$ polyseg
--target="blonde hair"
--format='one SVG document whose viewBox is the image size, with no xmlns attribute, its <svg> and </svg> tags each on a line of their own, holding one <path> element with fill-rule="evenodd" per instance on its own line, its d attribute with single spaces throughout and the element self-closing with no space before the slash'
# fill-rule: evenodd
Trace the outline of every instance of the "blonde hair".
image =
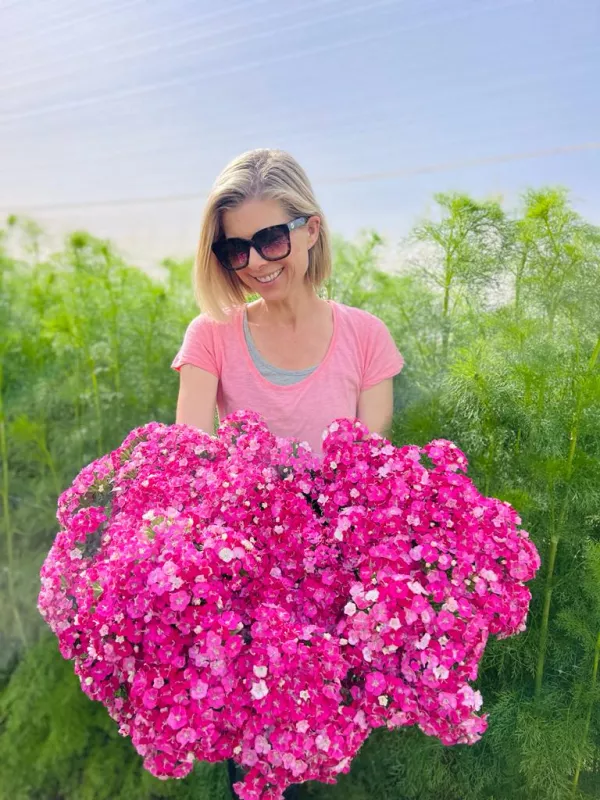
<svg viewBox="0 0 600 800">
<path fill-rule="evenodd" d="M 242 154 L 229 163 L 215 181 L 205 206 L 194 268 L 194 291 L 198 306 L 216 320 L 224 320 L 228 309 L 243 306 L 249 291 L 235 273 L 224 270 L 212 252 L 211 246 L 222 234 L 222 211 L 236 207 L 248 199 L 268 199 L 278 201 L 291 217 L 319 215 L 321 221 L 318 239 L 309 251 L 309 263 L 306 277 L 317 289 L 329 278 L 331 271 L 331 255 L 329 231 L 322 211 L 316 200 L 310 183 L 304 171 L 293 157 L 285 151 L 273 149 L 255 149 Z"/>
</svg>

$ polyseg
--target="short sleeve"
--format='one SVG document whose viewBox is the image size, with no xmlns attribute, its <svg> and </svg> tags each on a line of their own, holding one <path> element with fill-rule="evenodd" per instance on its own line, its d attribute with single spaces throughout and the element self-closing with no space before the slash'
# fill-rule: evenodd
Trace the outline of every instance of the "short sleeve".
<svg viewBox="0 0 600 800">
<path fill-rule="evenodd" d="M 206 314 L 201 314 L 190 322 L 187 328 L 180 348 L 170 367 L 178 372 L 183 364 L 190 364 L 207 371 L 219 378 L 220 377 L 219 360 L 217 356 L 214 326 L 215 324 Z"/>
<path fill-rule="evenodd" d="M 368 315 L 365 335 L 366 345 L 364 349 L 363 380 L 362 380 L 361 391 L 372 387 L 384 380 L 391 378 L 400 373 L 404 365 L 404 359 L 397 347 L 393 338 L 386 325 L 378 318 L 373 315 Z"/>
</svg>

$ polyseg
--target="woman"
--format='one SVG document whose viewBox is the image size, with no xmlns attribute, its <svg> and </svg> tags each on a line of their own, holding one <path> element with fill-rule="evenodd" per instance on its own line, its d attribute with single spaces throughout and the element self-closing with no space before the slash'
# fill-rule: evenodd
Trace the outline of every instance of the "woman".
<svg viewBox="0 0 600 800">
<path fill-rule="evenodd" d="M 318 290 L 331 274 L 331 255 L 327 224 L 304 171 L 288 153 L 262 148 L 242 154 L 225 168 L 213 187 L 205 209 L 195 266 L 194 279 L 197 302 L 204 311 L 189 324 L 182 345 L 171 366 L 181 374 L 176 420 L 213 434 L 216 407 L 221 418 L 236 410 L 249 409 L 260 414 L 273 434 L 307 441 L 315 452 L 321 454 L 322 433 L 334 418 L 359 418 L 371 432 L 386 433 L 391 422 L 393 409 L 393 378 L 403 368 L 403 359 L 384 323 L 370 313 L 320 298 Z M 258 295 L 258 299 L 247 303 L 250 295 Z"/>
</svg>

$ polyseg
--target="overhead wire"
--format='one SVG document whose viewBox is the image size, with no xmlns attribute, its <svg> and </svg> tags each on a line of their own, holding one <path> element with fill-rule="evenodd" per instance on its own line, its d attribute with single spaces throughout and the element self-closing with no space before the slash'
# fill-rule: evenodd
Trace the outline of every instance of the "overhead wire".
<svg viewBox="0 0 600 800">
<path fill-rule="evenodd" d="M 446 162 L 428 164 L 419 166 L 399 169 L 342 176 L 322 177 L 321 182 L 327 184 L 343 184 L 386 180 L 432 173 L 437 173 L 461 169 L 547 157 L 578 152 L 591 151 L 600 149 L 600 141 L 590 141 L 586 142 L 527 151 L 514 152 Z"/>
<path fill-rule="evenodd" d="M 89 122 L 94 124 L 90 130 L 97 140 L 112 133 L 117 136 L 124 130 L 129 133 L 136 124 L 143 124 L 143 132 L 148 131 L 148 122 L 141 116 L 139 107 L 130 102 L 119 114 L 104 115 Z M 359 107 L 363 116 L 369 116 L 391 106 L 396 107 L 399 102 L 395 97 L 392 104 L 384 102 L 382 106 L 378 105 L 380 100 L 389 101 L 390 92 L 362 91 L 358 85 L 354 91 L 352 111 L 342 114 L 343 118 L 356 117 L 355 107 Z M 585 70 L 588 56 L 595 56 L 596 50 L 586 51 L 574 41 L 578 58 L 583 59 L 583 63 L 572 63 L 565 67 L 562 54 L 556 53 L 556 61 L 544 60 L 543 69 L 534 79 L 551 77 L 554 67 L 560 67 L 560 72 L 556 76 L 557 81 L 579 75 Z M 188 106 L 181 98 L 160 96 L 152 106 L 152 117 L 165 119 L 169 116 L 176 134 L 186 130 L 175 114 L 170 114 Z M 419 83 L 432 79 L 437 92 L 450 85 L 452 93 L 444 93 L 444 97 L 468 95 L 473 91 L 474 84 L 455 84 L 451 74 L 444 75 L 437 81 L 439 70 L 437 66 L 432 70 L 420 70 Z M 492 90 L 515 87 L 515 81 L 497 83 L 495 70 L 484 68 L 478 74 L 479 87 L 484 91 L 488 87 Z M 44 142 L 51 142 L 53 129 L 58 131 L 63 144 L 65 137 L 65 121 L 51 118 L 44 125 Z M 244 132 L 260 134 L 260 129 L 248 130 L 248 126 L 264 120 L 264 111 L 256 112 L 251 104 L 250 109 L 244 111 Z M 317 106 L 310 111 L 311 124 L 322 126 L 337 122 L 339 115 L 333 118 Z M 296 125 L 294 114 L 297 110 L 297 104 L 290 106 L 278 101 L 278 117 Z M 517 90 L 533 82 L 531 67 L 527 64 L 522 64 L 519 69 L 526 78 L 519 78 L 516 84 Z M 228 108 L 226 104 L 221 110 L 219 120 L 225 131 L 224 135 L 228 136 L 232 130 L 233 120 L 227 120 Z M 87 132 L 80 123 L 76 133 L 69 128 L 66 136 L 70 146 L 77 135 L 82 142 L 82 135 Z M 193 127 L 203 144 L 213 138 L 198 130 L 198 123 L 194 121 Z M 18 143 L 20 149 L 27 147 L 27 131 L 21 131 Z M 0 128 L 0 141 L 14 135 L 11 128 Z M 399 97 L 403 88 L 402 80 L 396 82 L 394 89 Z M 92 148 L 95 140 L 86 137 L 86 144 Z M 307 119 L 304 112 L 297 121 L 302 123 Z M 37 144 L 39 133 L 37 128 L 33 133 Z M 141 152 L 140 144 L 136 144 L 135 152 Z M 220 131 L 215 137 L 221 140 L 223 135 Z M 281 101 L 285 101 L 287 95 L 281 95 Z M 123 151 L 119 150 L 115 155 L 123 155 Z M 153 152 L 159 151 L 152 147 Z"/>
<path fill-rule="evenodd" d="M 243 24 L 238 24 L 216 31 L 199 31 L 175 41 L 162 42 L 140 50 L 121 53 L 116 57 L 101 64 L 102 71 L 115 65 L 138 58 L 177 48 L 189 43 L 215 39 L 215 43 L 202 49 L 202 56 L 242 45 L 303 29 L 331 21 L 349 17 L 364 12 L 397 5 L 399 0 L 376 0 L 356 7 L 346 8 L 339 12 L 301 20 L 290 25 L 278 26 L 274 29 L 262 29 L 263 25 L 272 21 L 292 16 L 298 12 L 280 11 L 261 17 L 261 30 L 252 33 L 246 32 L 241 38 L 219 42 L 220 37 L 228 32 L 245 29 Z M 0 91 L 11 91 L 46 82 L 53 82 L 77 73 L 79 68 L 70 72 L 46 75 L 34 80 L 22 81 L 6 86 L 0 86 Z M 343 0 L 321 0 L 317 5 L 321 8 L 326 4 L 339 3 Z M 188 56 L 193 53 L 179 51 L 174 55 L 174 59 Z M 172 58 L 169 65 L 173 64 Z"/>
<path fill-rule="evenodd" d="M 121 0 L 121 2 L 107 8 L 105 3 L 103 8 L 85 16 L 79 17 L 73 16 L 72 11 L 68 14 L 58 18 L 58 23 L 42 29 L 37 28 L 28 35 L 20 38 L 11 39 L 11 45 L 21 45 L 30 41 L 34 41 L 48 34 L 73 27 L 84 22 L 88 22 L 114 13 L 117 8 L 121 11 L 133 7 L 144 4 L 148 0 Z"/>
<path fill-rule="evenodd" d="M 193 25 L 206 23 L 224 16 L 228 16 L 249 9 L 256 10 L 256 6 L 272 2 L 272 0 L 252 0 L 232 6 L 228 6 L 227 10 L 221 9 L 210 14 L 204 14 L 194 17 L 188 16 L 184 19 L 172 24 L 157 27 L 85 49 L 74 53 L 71 51 L 61 58 L 44 63 L 44 71 L 53 66 L 71 62 L 82 57 L 88 58 L 99 53 L 114 50 L 122 46 L 130 47 L 134 43 L 140 40 L 150 38 L 157 35 L 163 37 L 182 28 L 189 28 Z M 56 75 L 44 75 L 38 79 L 20 83 L 0 86 L 0 91 L 31 85 L 38 82 L 56 79 Z M 243 22 L 230 28 L 204 33 L 202 38 L 213 38 L 233 30 L 247 26 L 248 22 Z M 39 65 L 34 65 L 2 73 L 4 79 L 39 69 Z M 133 58 L 156 50 L 123 53 L 122 58 Z M 320 8 L 327 3 L 336 2 L 336 4 L 344 0 L 319 0 L 312 4 Z M 306 3 L 300 11 L 294 10 L 278 16 L 291 16 L 306 11 Z M 110 61 L 103 64 L 103 68 L 119 62 L 120 58 L 115 61 Z M 181 42 L 167 42 L 168 47 L 178 46 Z M 257 21 L 261 23 L 269 17 L 260 17 Z M 60 76 L 73 74 L 69 73 L 59 73 Z M 167 49 L 163 44 L 158 49 Z"/>
<path fill-rule="evenodd" d="M 590 141 L 534 150 L 505 153 L 489 156 L 443 162 L 437 162 L 410 167 L 375 172 L 359 173 L 352 175 L 330 176 L 324 175 L 313 180 L 314 185 L 341 185 L 355 183 L 375 182 L 406 177 L 445 172 L 482 166 L 570 154 L 577 152 L 600 150 L 600 141 Z M 161 196 L 126 198 L 120 200 L 84 201 L 76 203 L 41 204 L 0 209 L 1 213 L 23 213 L 65 210 L 81 210 L 86 208 L 121 207 L 159 204 L 204 199 L 207 195 L 207 191 L 202 192 L 176 193 Z"/>
<path fill-rule="evenodd" d="M 420 112 L 427 112 L 428 106 L 425 101 L 410 107 L 400 116 L 390 120 L 386 113 L 398 111 L 397 100 L 380 106 L 371 107 L 362 120 L 357 122 L 355 110 L 351 110 L 320 119 L 317 125 L 314 117 L 310 119 L 311 125 L 307 132 L 305 116 L 286 120 L 286 125 L 274 128 L 270 125 L 267 133 L 264 127 L 249 128 L 245 126 L 243 131 L 216 131 L 211 135 L 197 135 L 198 152 L 208 145 L 243 142 L 242 146 L 247 148 L 254 145 L 256 139 L 261 138 L 265 145 L 290 147 L 290 142 L 295 140 L 304 148 L 315 136 L 322 140 L 324 127 L 328 132 L 330 141 L 333 136 L 346 145 L 352 140 L 384 131 L 391 137 L 402 135 L 418 126 L 420 121 Z M 128 166 L 147 156 L 167 156 L 175 152 L 173 144 L 151 144 L 144 147 L 141 143 L 132 148 L 100 153 L 88 144 L 80 150 L 69 154 L 65 166 L 71 167 L 82 162 L 122 164 L 126 157 Z M 452 97 L 455 103 L 465 96 L 472 100 L 482 93 L 489 95 L 509 91 L 515 103 L 520 95 L 531 92 L 531 86 L 547 78 L 547 72 L 534 76 L 529 73 L 525 81 L 521 78 L 482 85 L 474 96 L 474 86 L 458 87 Z M 498 130 L 496 123 L 503 123 L 504 108 L 498 109 L 494 106 L 487 115 L 478 114 L 478 136 L 487 135 L 480 129 L 486 124 L 493 124 L 494 130 Z M 550 91 L 550 105 L 544 103 L 544 93 L 536 92 L 537 119 L 544 119 L 544 112 L 551 112 L 554 107 L 554 86 Z M 28 154 L 26 165 L 28 169 L 41 173 L 50 162 L 48 157 L 33 160 Z M 196 125 L 189 125 L 183 128 L 177 124 L 175 131 L 178 137 L 186 131 L 193 132 L 198 131 Z M 571 77 L 585 71 L 585 65 L 579 65 L 560 77 Z M 188 148 L 187 152 L 180 145 L 176 152 L 180 155 L 192 157 L 196 149 Z M 0 171 L 0 176 L 7 176 L 16 171 L 9 167 Z M 153 130 L 154 135 L 165 137 L 169 132 Z M 17 167 L 17 172 L 22 172 L 22 167 Z M 437 89 L 444 90 L 444 83 Z M 562 106 L 563 113 L 569 108 Z"/>
<path fill-rule="evenodd" d="M 406 25 L 394 26 L 362 36 L 340 40 L 313 47 L 287 53 L 271 58 L 254 60 L 210 71 L 203 71 L 200 75 L 192 78 L 192 83 L 200 76 L 204 79 L 211 79 L 239 73 L 260 67 L 283 63 L 292 60 L 338 49 L 381 39 L 398 32 L 417 29 L 424 26 L 420 24 L 415 26 Z M 127 99 L 142 94 L 146 94 L 161 89 L 170 89 L 190 83 L 190 77 L 186 76 L 142 85 L 129 89 L 114 91 L 77 100 L 60 103 L 53 105 L 37 107 L 21 113 L 6 114 L 0 117 L 0 124 L 16 122 L 22 119 L 47 115 L 98 104 L 114 99 Z M 461 13 L 435 20 L 438 25 L 470 17 L 482 11 L 498 10 L 499 5 L 489 5 L 483 6 L 479 5 L 476 12 Z M 526 5 L 530 4 L 536 0 L 509 0 L 501 4 L 502 8 Z M 386 3 L 390 0 L 382 0 Z"/>
</svg>

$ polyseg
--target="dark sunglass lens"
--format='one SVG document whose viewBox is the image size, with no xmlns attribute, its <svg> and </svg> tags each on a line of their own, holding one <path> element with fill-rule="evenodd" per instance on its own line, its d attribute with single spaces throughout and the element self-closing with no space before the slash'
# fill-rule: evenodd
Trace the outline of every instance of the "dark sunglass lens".
<svg viewBox="0 0 600 800">
<path fill-rule="evenodd" d="M 256 244 L 260 249 L 264 258 L 268 260 L 277 260 L 285 257 L 289 255 L 290 245 L 289 231 L 287 226 L 274 226 L 258 233 L 254 238 Z"/>
<path fill-rule="evenodd" d="M 241 240 L 235 239 L 228 239 L 219 244 L 219 257 L 221 261 L 227 268 L 235 270 L 244 268 L 248 263 L 248 259 L 249 249 L 247 244 Z"/>
</svg>

